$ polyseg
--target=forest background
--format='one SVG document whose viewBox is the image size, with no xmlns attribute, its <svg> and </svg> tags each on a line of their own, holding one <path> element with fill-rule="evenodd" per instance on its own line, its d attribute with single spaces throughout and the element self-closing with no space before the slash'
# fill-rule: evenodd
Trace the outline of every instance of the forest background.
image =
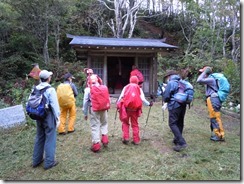
<svg viewBox="0 0 244 184">
<path fill-rule="evenodd" d="M 216 72 L 223 72 L 227 77 L 231 84 L 231 93 L 227 102 L 231 102 L 236 105 L 240 103 L 240 72 L 241 68 L 240 45 L 240 1 L 232 0 L 201 0 L 182 0 L 178 1 L 174 0 L 136 0 L 132 1 L 116 0 L 112 1 L 100 0 L 23 0 L 19 1 L 11 0 L 2 0 L 0 3 L 0 49 L 0 107 L 25 103 L 27 95 L 34 81 L 25 79 L 33 67 L 33 63 L 38 63 L 41 69 L 46 69 L 54 72 L 54 82 L 58 82 L 63 74 L 68 70 L 75 75 L 78 88 L 81 88 L 84 77 L 83 69 L 86 65 L 86 60 L 77 60 L 74 50 L 69 45 L 70 40 L 66 34 L 106 37 L 129 38 L 150 38 L 161 39 L 168 43 L 179 47 L 176 52 L 171 53 L 166 57 L 162 57 L 158 54 L 158 80 L 162 81 L 162 76 L 167 69 L 186 69 L 190 70 L 189 80 L 194 84 L 200 68 L 206 65 L 212 66 Z M 203 97 L 203 87 L 196 84 L 196 97 Z"/>
</svg>

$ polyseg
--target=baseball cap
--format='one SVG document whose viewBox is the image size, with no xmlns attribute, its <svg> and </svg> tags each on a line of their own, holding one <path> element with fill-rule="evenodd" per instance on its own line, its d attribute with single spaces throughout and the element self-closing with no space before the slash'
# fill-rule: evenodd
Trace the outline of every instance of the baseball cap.
<svg viewBox="0 0 244 184">
<path fill-rule="evenodd" d="M 206 68 L 210 68 L 212 73 L 212 68 L 208 66 L 206 66 L 201 69 L 199 69 L 199 72 L 204 72 Z"/>
<path fill-rule="evenodd" d="M 66 73 L 63 78 L 66 80 L 69 78 L 75 79 L 71 73 Z"/>
<path fill-rule="evenodd" d="M 39 77 L 42 79 L 46 79 L 50 77 L 52 74 L 53 76 L 53 72 L 45 70 L 43 70 L 39 73 Z"/>
</svg>

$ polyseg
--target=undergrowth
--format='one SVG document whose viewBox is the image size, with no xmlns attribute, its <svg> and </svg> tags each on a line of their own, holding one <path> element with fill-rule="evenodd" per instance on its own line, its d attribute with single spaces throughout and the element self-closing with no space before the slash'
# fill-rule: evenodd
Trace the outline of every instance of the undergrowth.
<svg viewBox="0 0 244 184">
<path fill-rule="evenodd" d="M 168 116 L 167 110 L 163 113 L 161 107 L 161 102 L 156 102 L 152 108 L 146 123 L 149 107 L 143 107 L 143 115 L 139 118 L 140 130 L 142 140 L 140 145 L 136 146 L 132 144 L 126 145 L 122 144 L 121 139 L 121 124 L 118 115 L 115 117 L 115 107 L 114 103 L 109 111 L 109 144 L 108 148 L 104 148 L 98 153 L 90 152 L 91 140 L 89 121 L 84 121 L 81 109 L 78 106 L 77 115 L 77 120 L 75 126 L 76 131 L 72 134 L 68 134 L 64 136 L 57 135 L 57 140 L 56 159 L 60 162 L 57 166 L 49 170 L 45 171 L 42 165 L 34 169 L 31 166 L 35 132 L 35 127 L 31 122 L 23 126 L 7 130 L 2 130 L 0 135 L 1 143 L 0 149 L 1 153 L 0 178 L 3 180 L 81 180 L 85 181 L 90 180 L 102 180 L 106 181 L 113 180 L 119 181 L 130 180 L 168 180 L 207 181 L 226 180 L 231 181 L 240 179 L 241 158 L 240 139 L 240 120 L 232 118 L 226 115 L 222 115 L 223 122 L 226 134 L 226 142 L 210 142 L 210 133 L 209 120 L 206 107 L 203 101 L 195 99 L 194 106 L 187 110 L 183 135 L 189 145 L 187 149 L 181 152 L 174 152 L 172 149 L 172 142 L 173 136 L 168 126 L 167 120 Z"/>
</svg>

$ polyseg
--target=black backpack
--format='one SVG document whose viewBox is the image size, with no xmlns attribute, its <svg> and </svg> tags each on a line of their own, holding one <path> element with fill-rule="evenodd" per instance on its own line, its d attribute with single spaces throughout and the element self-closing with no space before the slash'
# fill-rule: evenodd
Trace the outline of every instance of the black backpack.
<svg viewBox="0 0 244 184">
<path fill-rule="evenodd" d="M 46 97 L 42 94 L 51 86 L 48 86 L 44 88 L 40 90 L 39 90 L 35 87 L 34 89 L 29 96 L 26 106 L 26 111 L 30 118 L 34 120 L 43 120 L 46 118 L 47 114 L 47 110 L 49 110 L 49 107 L 47 103 L 46 105 Z"/>
</svg>

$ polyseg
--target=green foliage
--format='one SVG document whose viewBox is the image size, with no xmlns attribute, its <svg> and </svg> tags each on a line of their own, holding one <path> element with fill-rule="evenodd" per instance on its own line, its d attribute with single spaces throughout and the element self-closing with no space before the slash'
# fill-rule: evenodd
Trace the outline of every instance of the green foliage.
<svg viewBox="0 0 244 184">
<path fill-rule="evenodd" d="M 241 103 L 241 98 L 240 100 L 241 94 L 241 68 L 239 64 L 237 63 L 235 63 L 231 60 L 222 60 L 224 61 L 220 63 L 222 64 L 224 63 L 222 70 L 225 75 L 230 83 L 231 85 L 231 91 L 228 99 L 236 104 Z"/>
<path fill-rule="evenodd" d="M 77 77 L 76 81 L 79 86 L 82 86 L 85 76 L 82 76 L 82 69 L 86 66 L 86 62 L 77 62 L 75 51 L 69 45 L 70 39 L 66 37 L 66 33 L 77 35 L 106 36 L 111 37 L 111 31 L 107 25 L 107 21 L 114 17 L 113 12 L 107 9 L 102 3 L 95 0 L 73 0 L 67 1 L 63 0 L 33 1 L 25 0 L 21 1 L 11 0 L 0 1 L 0 38 L 1 42 L 0 47 L 0 96 L 13 95 L 11 98 L 17 98 L 16 102 L 22 101 L 22 93 L 16 89 L 12 91 L 11 88 L 18 78 L 24 78 L 32 68 L 32 63 L 39 63 L 40 68 L 51 69 L 54 73 L 54 79 L 60 82 L 62 74 L 68 70 Z M 143 19 L 145 21 L 156 26 L 157 30 L 162 30 L 162 36 L 166 38 L 166 43 L 178 45 L 179 47 L 178 51 L 167 56 L 158 56 L 159 71 L 158 74 L 160 82 L 165 71 L 169 69 L 178 69 L 190 68 L 192 75 L 192 81 L 195 81 L 198 74 L 198 69 L 205 65 L 209 65 L 220 71 L 224 71 L 225 74 L 231 78 L 232 91 L 229 99 L 235 101 L 240 101 L 240 57 L 235 61 L 224 62 L 233 56 L 231 54 L 232 45 L 230 37 L 233 31 L 234 16 L 239 14 L 239 1 L 217 2 L 207 1 L 201 2 L 190 0 L 186 1 L 182 1 L 179 5 L 184 5 L 184 11 L 180 10 L 176 12 L 169 9 L 161 12 L 155 13 Z M 158 38 L 158 34 L 145 32 L 143 27 L 136 25 L 134 32 L 134 37 L 141 37 Z M 50 63 L 44 63 L 43 50 L 46 36 L 44 35 L 48 30 L 48 51 L 50 59 Z M 236 55 L 238 56 L 238 49 L 240 37 L 240 27 L 238 19 L 235 32 L 236 47 Z M 140 15 L 150 15 L 142 9 L 140 9 Z M 58 58 L 56 52 L 59 47 L 59 53 Z M 99 34 L 98 26 L 102 26 Z M 59 43 L 58 47 L 56 42 L 59 37 Z M 225 56 L 223 56 L 223 47 L 225 50 Z M 6 79 L 10 84 L 5 84 Z"/>
</svg>

